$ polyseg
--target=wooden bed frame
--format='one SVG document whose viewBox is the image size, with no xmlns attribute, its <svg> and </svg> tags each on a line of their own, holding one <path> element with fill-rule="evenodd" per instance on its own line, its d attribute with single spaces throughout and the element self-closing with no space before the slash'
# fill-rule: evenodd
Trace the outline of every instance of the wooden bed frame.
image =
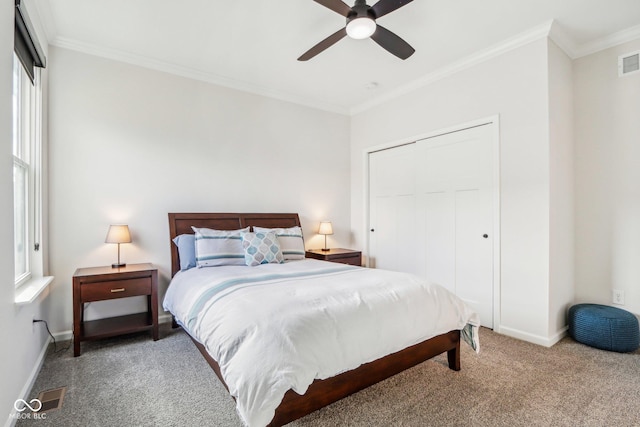
<svg viewBox="0 0 640 427">
<path fill-rule="evenodd" d="M 444 352 L 447 352 L 449 368 L 456 371 L 460 370 L 460 330 L 453 330 L 356 368 L 325 380 L 315 380 L 304 395 L 300 395 L 291 390 L 286 393 L 269 426 L 281 426 L 392 376 Z M 243 228 L 249 226 L 256 226 L 272 228 L 300 226 L 298 214 L 277 213 L 271 214 L 245 213 L 169 213 L 170 240 L 181 234 L 194 234 L 190 226 L 227 230 Z M 191 337 L 196 346 L 210 365 L 224 386 L 228 388 L 221 374 L 219 365 L 196 339 Z M 177 247 L 171 242 L 172 277 L 180 270 Z M 178 326 L 174 318 L 173 327 Z"/>
</svg>

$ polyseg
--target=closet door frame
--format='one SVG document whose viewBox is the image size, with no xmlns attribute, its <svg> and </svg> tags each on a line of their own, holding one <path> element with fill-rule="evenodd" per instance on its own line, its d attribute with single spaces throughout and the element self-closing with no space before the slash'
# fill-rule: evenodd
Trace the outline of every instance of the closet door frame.
<svg viewBox="0 0 640 427">
<path fill-rule="evenodd" d="M 369 188 L 369 157 L 371 153 L 409 144 L 424 139 L 431 138 L 487 124 L 492 124 L 493 139 L 492 143 L 493 155 L 493 181 L 494 185 L 493 198 L 493 231 L 494 235 L 493 244 L 493 330 L 500 333 L 501 317 L 501 279 L 501 243 L 500 196 L 501 192 L 500 179 L 500 119 L 498 114 L 484 118 L 433 131 L 403 139 L 368 147 L 363 150 L 363 198 L 364 202 L 363 207 L 364 223 L 363 235 L 365 236 L 366 266 L 370 268 L 369 253 L 370 255 L 371 234 Z"/>
</svg>

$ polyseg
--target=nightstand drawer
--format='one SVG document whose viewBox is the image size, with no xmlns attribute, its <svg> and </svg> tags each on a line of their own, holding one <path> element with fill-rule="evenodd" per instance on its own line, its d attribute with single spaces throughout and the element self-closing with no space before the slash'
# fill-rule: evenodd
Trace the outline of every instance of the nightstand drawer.
<svg viewBox="0 0 640 427">
<path fill-rule="evenodd" d="M 327 250 L 315 249 L 307 250 L 305 254 L 306 258 L 310 258 L 332 262 L 347 264 L 358 266 L 362 266 L 362 256 L 361 252 L 348 249 L 338 248 L 334 248 Z"/>
<path fill-rule="evenodd" d="M 360 266 L 362 265 L 361 258 L 362 258 L 360 253 L 356 254 L 358 255 L 352 256 L 348 256 L 339 258 L 331 259 L 332 262 Z"/>
<path fill-rule="evenodd" d="M 83 283 L 80 288 L 81 301 L 84 302 L 96 301 L 142 295 L 151 295 L 152 282 L 150 277 L 146 278 L 140 278 L 121 280 L 107 281 L 96 283 Z"/>
</svg>

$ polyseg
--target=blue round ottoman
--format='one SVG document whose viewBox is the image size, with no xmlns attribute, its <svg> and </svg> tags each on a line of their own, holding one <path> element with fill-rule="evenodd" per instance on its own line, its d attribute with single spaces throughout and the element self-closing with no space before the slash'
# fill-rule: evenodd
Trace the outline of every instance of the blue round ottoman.
<svg viewBox="0 0 640 427">
<path fill-rule="evenodd" d="M 619 352 L 628 352 L 635 351 L 640 345 L 640 331 L 638 319 L 632 313 L 619 308 L 596 304 L 578 304 L 570 307 L 568 315 L 569 335 L 578 342 L 600 349 Z"/>
</svg>

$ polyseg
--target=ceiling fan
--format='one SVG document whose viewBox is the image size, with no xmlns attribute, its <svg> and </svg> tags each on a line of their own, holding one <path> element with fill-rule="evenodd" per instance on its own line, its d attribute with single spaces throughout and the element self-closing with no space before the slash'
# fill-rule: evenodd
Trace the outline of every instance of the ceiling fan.
<svg viewBox="0 0 640 427">
<path fill-rule="evenodd" d="M 376 23 L 376 19 L 396 10 L 413 0 L 380 0 L 373 6 L 366 5 L 366 0 L 356 0 L 354 6 L 350 7 L 341 0 L 313 0 L 318 3 L 345 17 L 347 22 L 345 27 L 321 41 L 298 58 L 299 61 L 306 61 L 314 57 L 346 36 L 356 39 L 364 39 L 369 37 L 386 50 L 404 60 L 411 56 L 416 50 L 397 35 Z"/>
</svg>

